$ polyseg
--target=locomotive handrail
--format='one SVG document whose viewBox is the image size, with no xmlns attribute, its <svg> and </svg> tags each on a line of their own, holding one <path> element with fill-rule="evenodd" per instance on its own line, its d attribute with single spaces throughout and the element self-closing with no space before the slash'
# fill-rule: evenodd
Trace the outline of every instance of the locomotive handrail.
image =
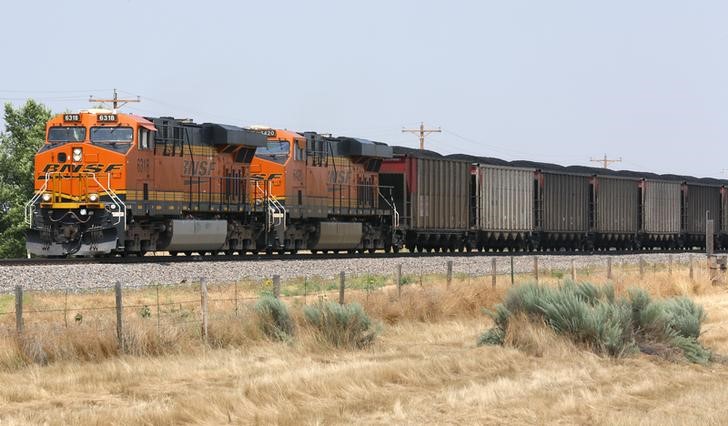
<svg viewBox="0 0 728 426">
<path fill-rule="evenodd" d="M 256 181 L 256 188 L 261 194 L 268 202 L 268 224 L 269 228 L 276 225 L 276 218 L 280 219 L 279 224 L 282 224 L 285 231 L 286 227 L 286 210 L 282 203 L 272 194 L 268 191 L 266 191 L 260 187 L 260 181 Z M 275 215 L 280 215 L 278 217 Z"/>
<path fill-rule="evenodd" d="M 110 183 L 111 174 L 107 172 L 107 188 L 102 185 L 96 177 L 95 173 L 91 173 L 92 178 L 97 184 L 112 200 L 119 208 L 121 215 L 117 215 L 112 212 L 112 216 L 117 217 L 117 221 L 113 225 L 118 225 L 123 219 L 124 229 L 125 231 L 127 228 L 127 224 L 125 219 L 126 215 L 127 208 L 124 202 L 122 201 L 111 187 L 111 181 Z"/>
<path fill-rule="evenodd" d="M 49 174 L 48 171 L 45 175 L 45 179 L 43 185 L 24 206 L 24 220 L 27 226 L 30 227 L 32 226 L 33 215 L 35 208 L 35 204 L 40 197 L 42 197 L 43 193 L 47 190 Z"/>
<path fill-rule="evenodd" d="M 393 200 L 391 200 L 392 202 L 386 198 L 382 192 L 378 190 L 378 194 L 392 210 L 393 212 L 393 226 L 395 229 L 399 228 L 400 224 L 400 215 Z M 390 196 L 391 198 L 391 193 Z"/>
</svg>

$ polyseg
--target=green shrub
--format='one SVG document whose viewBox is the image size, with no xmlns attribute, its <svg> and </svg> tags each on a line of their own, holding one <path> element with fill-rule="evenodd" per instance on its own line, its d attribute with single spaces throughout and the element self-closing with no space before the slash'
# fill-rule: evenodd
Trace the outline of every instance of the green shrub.
<svg viewBox="0 0 728 426">
<path fill-rule="evenodd" d="M 321 302 L 304 308 L 304 315 L 307 323 L 314 327 L 323 340 L 337 347 L 362 348 L 371 344 L 378 334 L 378 330 L 360 305 L 356 304 L 341 305 L 334 302 Z"/>
<path fill-rule="evenodd" d="M 255 303 L 255 311 L 258 317 L 261 328 L 265 335 L 274 340 L 287 341 L 293 336 L 294 330 L 294 323 L 285 304 L 278 299 L 271 296 L 263 296 Z"/>
<path fill-rule="evenodd" d="M 544 323 L 558 333 L 566 336 L 576 343 L 590 348 L 598 353 L 620 358 L 641 349 L 646 352 L 655 353 L 681 352 L 685 358 L 693 362 L 706 363 L 712 354 L 697 341 L 705 315 L 702 308 L 683 296 L 654 302 L 644 290 L 630 289 L 628 298 L 616 298 L 613 285 L 598 287 L 589 283 L 567 282 L 557 288 L 543 287 L 533 284 L 524 285 L 510 289 L 501 305 L 496 305 L 495 311 L 486 311 L 496 325 L 478 338 L 478 344 L 504 344 L 510 315 L 524 314 L 533 321 Z M 658 346 L 667 350 L 657 350 Z"/>
</svg>

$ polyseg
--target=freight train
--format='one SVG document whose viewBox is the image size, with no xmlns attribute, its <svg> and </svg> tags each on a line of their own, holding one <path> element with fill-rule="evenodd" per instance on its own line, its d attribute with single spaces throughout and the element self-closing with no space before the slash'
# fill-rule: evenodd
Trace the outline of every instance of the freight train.
<svg viewBox="0 0 728 426">
<path fill-rule="evenodd" d="M 650 249 L 691 249 L 705 246 L 706 217 L 717 223 L 713 236 L 717 248 L 728 244 L 728 181 L 578 167 L 460 155 L 444 156 L 431 151 L 410 149 L 362 139 L 263 127 L 244 127 L 163 117 L 143 117 L 111 110 L 92 109 L 54 116 L 47 124 L 46 141 L 35 156 L 34 195 L 26 205 L 27 249 L 30 254 L 43 257 L 137 255 L 152 251 L 167 251 L 172 254 L 196 254 L 294 253 L 302 249 L 315 252 L 414 251 Z"/>
</svg>

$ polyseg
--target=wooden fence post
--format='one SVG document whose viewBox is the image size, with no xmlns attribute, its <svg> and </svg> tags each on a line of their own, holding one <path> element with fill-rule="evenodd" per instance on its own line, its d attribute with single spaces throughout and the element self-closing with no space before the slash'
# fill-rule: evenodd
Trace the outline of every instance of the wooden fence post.
<svg viewBox="0 0 728 426">
<path fill-rule="evenodd" d="M 202 322 L 202 337 L 204 342 L 207 343 L 208 341 L 208 296 L 207 285 L 203 276 L 200 279 L 201 302 Z"/>
<path fill-rule="evenodd" d="M 533 257 L 534 269 L 534 276 L 536 284 L 538 284 L 539 280 L 539 274 L 538 257 L 536 256 Z"/>
<path fill-rule="evenodd" d="M 398 297 L 402 296 L 401 295 L 402 278 L 401 280 L 402 263 L 397 265 L 395 276 L 396 274 L 396 282 L 398 294 Z"/>
<path fill-rule="evenodd" d="M 575 260 L 573 259 L 571 259 L 571 279 L 574 283 L 576 280 L 576 275 Z"/>
<path fill-rule="evenodd" d="M 16 324 L 16 330 L 18 335 L 22 335 L 24 330 L 23 315 L 23 290 L 22 286 L 18 285 L 15 288 L 15 302 Z"/>
<path fill-rule="evenodd" d="M 645 266 L 645 262 L 643 257 L 641 255 L 639 258 L 639 268 L 640 278 L 644 278 L 644 276 L 645 270 L 644 272 Z"/>
<path fill-rule="evenodd" d="M 68 328 L 68 292 L 67 288 L 64 292 L 64 324 L 65 328 Z"/>
<path fill-rule="evenodd" d="M 339 301 L 340 305 L 344 305 L 345 303 L 345 272 L 343 271 L 341 272 L 340 273 L 340 278 L 339 297 Z"/>
<path fill-rule="evenodd" d="M 492 278 L 492 288 L 494 289 L 496 288 L 497 278 L 497 269 L 496 258 L 493 258 L 491 262 Z"/>
<path fill-rule="evenodd" d="M 514 257 L 512 256 L 510 256 L 510 272 L 511 284 L 513 287 L 514 283 Z"/>
<path fill-rule="evenodd" d="M 274 298 L 278 299 L 280 296 L 280 276 L 278 275 L 273 275 L 273 294 Z"/>
<path fill-rule="evenodd" d="M 156 293 L 156 301 L 157 321 L 157 327 L 158 335 L 161 335 L 161 318 L 160 313 L 159 292 L 159 285 L 158 283 L 155 287 Z"/>
<path fill-rule="evenodd" d="M 673 256 L 674 255 L 670 254 L 668 260 L 668 271 L 669 275 L 672 275 L 673 267 Z"/>
<path fill-rule="evenodd" d="M 238 289 L 237 280 L 234 284 L 234 301 L 235 305 L 234 309 L 236 318 L 238 315 Z"/>
<path fill-rule="evenodd" d="M 123 313 L 122 290 L 120 281 L 115 281 L 115 299 L 116 321 L 116 330 L 117 340 L 118 346 L 121 351 L 125 350 L 124 344 L 123 333 Z"/>
<path fill-rule="evenodd" d="M 450 288 L 452 280 L 453 263 L 450 259 L 447 262 L 447 273 L 446 277 L 447 281 L 447 285 L 446 285 L 448 289 Z"/>
<path fill-rule="evenodd" d="M 694 261 L 692 253 L 689 257 L 689 276 L 690 280 L 693 280 L 694 278 Z"/>
<path fill-rule="evenodd" d="M 607 279 L 612 279 L 612 259 L 613 258 L 609 257 L 607 259 Z"/>
</svg>

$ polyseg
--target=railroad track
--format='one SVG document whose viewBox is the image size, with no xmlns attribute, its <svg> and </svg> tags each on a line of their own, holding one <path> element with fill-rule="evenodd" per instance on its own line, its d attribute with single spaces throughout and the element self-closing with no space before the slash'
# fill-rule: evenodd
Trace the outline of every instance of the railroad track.
<svg viewBox="0 0 728 426">
<path fill-rule="evenodd" d="M 303 253 L 278 255 L 255 254 L 237 255 L 198 255 L 186 256 L 150 255 L 139 257 L 105 257 L 31 258 L 0 259 L 0 267 L 9 266 L 64 265 L 81 264 L 156 264 L 202 262 L 269 261 L 306 260 L 355 259 L 380 259 L 402 257 L 400 258 L 445 257 L 517 256 L 573 256 L 612 255 L 661 254 L 702 253 L 701 251 L 695 250 L 672 251 L 666 250 L 622 251 L 610 250 L 612 251 L 578 251 L 500 252 L 425 252 L 419 253 L 411 252 L 389 253 L 380 252 L 347 254 L 335 253 L 321 253 L 315 254 Z"/>
</svg>

